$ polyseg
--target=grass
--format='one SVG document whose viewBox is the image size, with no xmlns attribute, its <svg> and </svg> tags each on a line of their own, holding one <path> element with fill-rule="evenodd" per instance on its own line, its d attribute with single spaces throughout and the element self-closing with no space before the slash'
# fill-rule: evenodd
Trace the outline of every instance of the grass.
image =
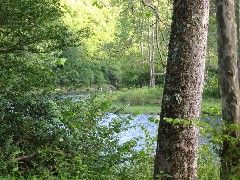
<svg viewBox="0 0 240 180">
<path fill-rule="evenodd" d="M 159 87 L 154 89 L 153 88 L 143 87 L 144 88 L 139 88 L 123 89 L 120 91 L 119 91 L 116 93 L 115 102 L 119 103 L 128 104 L 135 106 L 146 106 L 150 105 L 159 106 L 161 102 L 162 92 L 162 88 Z"/>
<path fill-rule="evenodd" d="M 133 105 L 124 103 L 114 102 L 113 105 L 117 111 L 120 111 L 125 114 L 160 114 L 161 108 L 159 105 Z M 205 114 L 213 116 L 219 116 L 222 114 L 221 109 L 221 101 L 220 99 L 216 99 L 211 98 L 207 99 L 203 99 L 202 106 L 202 114 Z"/>
<path fill-rule="evenodd" d="M 162 88 L 151 89 L 147 87 L 143 88 L 124 89 L 116 93 L 113 103 L 114 108 L 113 113 L 115 110 L 120 113 L 133 114 L 160 114 L 161 108 L 160 106 L 161 102 L 162 92 Z M 202 114 L 205 114 L 213 116 L 220 116 L 221 114 L 221 101 L 220 99 L 212 98 L 204 98 L 202 102 Z"/>
<path fill-rule="evenodd" d="M 140 88 L 122 89 L 123 90 L 117 92 L 114 96 L 113 105 L 117 111 L 121 111 L 118 113 L 133 114 L 159 114 L 160 112 L 160 108 L 162 93 L 162 88 L 159 87 L 154 89 L 146 87 L 142 88 Z"/>
<path fill-rule="evenodd" d="M 116 102 L 114 102 L 113 105 L 114 108 L 113 108 L 112 112 L 114 112 L 126 114 L 160 114 L 160 106 L 154 105 L 132 105 Z"/>
<path fill-rule="evenodd" d="M 202 104 L 202 114 L 205 114 L 213 116 L 221 116 L 222 114 L 222 112 L 221 107 L 222 109 L 221 103 L 221 99 L 209 98 L 205 99 L 203 99 Z"/>
</svg>

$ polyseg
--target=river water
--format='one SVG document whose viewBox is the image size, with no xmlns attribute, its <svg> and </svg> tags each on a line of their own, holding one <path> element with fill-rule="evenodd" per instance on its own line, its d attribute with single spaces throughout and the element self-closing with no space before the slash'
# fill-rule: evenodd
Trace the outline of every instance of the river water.
<svg viewBox="0 0 240 180">
<path fill-rule="evenodd" d="M 103 120 L 100 124 L 105 125 L 109 124 L 114 119 L 120 119 L 123 121 L 127 121 L 128 123 L 128 128 L 118 134 L 119 138 L 119 143 L 122 144 L 132 139 L 142 137 L 137 141 L 138 143 L 136 147 L 138 149 L 144 148 L 145 144 L 146 146 L 146 141 L 149 139 L 155 138 L 157 134 L 158 125 L 160 116 L 159 115 L 149 114 L 140 114 L 135 116 L 129 115 L 131 114 L 119 115 L 109 113 Z M 206 117 L 201 120 L 202 121 L 208 121 L 208 122 L 212 127 L 216 127 L 216 124 L 221 124 L 221 118 L 219 117 L 210 117 L 206 118 Z M 85 94 L 73 95 L 69 94 L 71 95 L 65 95 L 64 98 L 70 98 L 74 100 L 74 101 L 78 101 L 80 99 L 87 96 Z M 202 144 L 209 143 L 209 138 L 208 140 L 200 136 L 200 144 Z M 155 142 L 151 145 L 156 147 L 156 139 Z"/>
<path fill-rule="evenodd" d="M 148 138 L 152 138 L 156 137 L 157 133 L 157 132 L 159 117 L 158 115 L 146 114 L 140 114 L 135 116 L 129 115 L 123 115 L 119 116 L 115 114 L 111 114 L 111 113 L 106 117 L 105 122 L 107 123 L 111 121 L 115 118 L 119 118 L 124 119 L 129 122 L 128 127 L 129 125 L 129 128 L 119 133 L 119 143 L 121 144 L 126 142 L 132 139 L 136 138 L 141 137 L 142 139 L 138 141 L 137 149 L 143 146 L 146 136 L 146 134 L 147 132 L 150 137 Z"/>
<path fill-rule="evenodd" d="M 121 116 L 114 114 L 109 113 L 107 117 L 103 120 L 104 123 L 108 123 L 112 121 L 115 118 L 121 118 L 124 120 L 129 121 L 129 124 L 130 128 L 119 133 L 119 143 L 121 144 L 126 142 L 135 138 L 141 137 L 137 144 L 136 149 L 141 150 L 139 149 L 145 148 L 146 144 L 146 142 L 150 139 L 155 138 L 157 134 L 158 125 L 160 116 L 159 115 L 147 114 L 140 114 L 135 116 L 127 115 L 121 115 Z M 216 127 L 216 124 L 220 123 L 221 125 L 221 118 L 219 117 L 217 118 L 211 117 L 210 117 L 200 120 L 206 122 L 212 126 L 212 127 Z M 208 141 L 212 138 L 211 137 L 205 138 L 201 136 L 199 136 L 199 143 L 202 144 L 207 144 L 211 143 Z M 155 147 L 156 147 L 156 138 L 153 143 L 150 145 Z M 211 146 L 214 146 L 215 148 L 219 148 L 212 144 Z M 146 132 L 148 133 L 146 136 Z"/>
</svg>

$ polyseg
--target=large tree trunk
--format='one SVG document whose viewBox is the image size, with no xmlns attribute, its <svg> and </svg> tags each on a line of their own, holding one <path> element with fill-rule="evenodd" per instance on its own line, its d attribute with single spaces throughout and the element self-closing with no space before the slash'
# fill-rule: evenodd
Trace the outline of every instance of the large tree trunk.
<svg viewBox="0 0 240 180">
<path fill-rule="evenodd" d="M 239 14 L 240 16 L 239 12 L 240 8 L 239 10 L 240 6 L 239 8 L 240 4 L 240 1 L 239 0 L 235 0 L 235 15 L 236 19 L 237 33 L 237 44 L 238 54 L 238 58 L 240 58 L 240 54 L 239 56 L 240 52 L 240 24 L 239 26 L 240 22 L 240 19 Z M 239 59 L 238 60 L 239 62 Z"/>
<path fill-rule="evenodd" d="M 157 177 L 163 173 L 172 176 L 172 179 L 182 180 L 197 179 L 197 164 L 198 142 L 198 127 L 192 124 L 186 125 L 179 123 L 175 124 L 165 121 L 164 118 L 174 118 L 186 119 L 190 121 L 195 119 L 199 119 L 201 106 L 204 77 L 204 75 L 206 52 L 207 32 L 207 28 L 209 13 L 209 0 L 175 0 L 173 6 L 172 30 L 171 33 L 167 66 L 163 97 L 161 116 L 158 133 L 158 137 L 155 161 L 154 170 L 154 179 L 158 179 Z M 167 177 L 163 178 L 164 179 L 168 179 Z"/>
<path fill-rule="evenodd" d="M 237 35 L 235 19 L 234 4 L 234 0 L 216 0 L 216 12 L 218 28 L 218 59 L 219 79 L 222 101 L 222 107 L 223 119 L 229 124 L 240 124 L 240 94 L 238 73 L 237 56 Z M 239 158 L 240 160 L 239 153 L 230 150 L 233 148 L 231 144 L 228 140 L 224 140 L 221 155 L 222 170 L 221 173 L 221 179 L 227 179 L 231 173 L 235 173 L 228 170 L 235 166 L 240 165 Z M 226 131 L 225 133 L 235 138 L 240 135 L 235 131 Z"/>
<path fill-rule="evenodd" d="M 238 64 L 238 75 L 240 81 L 240 78 L 240 58 L 239 60 L 240 56 L 240 19 L 239 14 L 240 16 L 239 11 L 240 2 L 239 0 L 235 0 L 235 15 L 236 19 L 237 35 L 237 48 Z M 239 80 L 239 84 L 240 82 Z"/>
</svg>

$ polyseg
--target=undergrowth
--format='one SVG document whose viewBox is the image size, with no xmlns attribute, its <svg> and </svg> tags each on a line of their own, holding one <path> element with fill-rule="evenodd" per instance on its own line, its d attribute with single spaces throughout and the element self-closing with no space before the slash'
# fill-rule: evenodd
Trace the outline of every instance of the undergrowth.
<svg viewBox="0 0 240 180">
<path fill-rule="evenodd" d="M 130 127 L 129 118 L 115 118 L 111 121 L 102 122 L 108 118 L 111 103 L 109 95 L 103 96 L 92 95 L 84 99 L 80 99 L 62 98 L 61 96 L 49 97 L 29 97 L 10 99 L 6 99 L 1 102 L 0 111 L 1 115 L 0 122 L 1 127 L 0 136 L 0 179 L 89 179 L 117 179 L 148 180 L 152 179 L 156 138 L 149 135 L 148 131 L 144 128 L 145 137 L 143 137 L 145 146 L 141 149 L 136 149 L 139 139 L 134 138 L 122 144 L 119 143 L 119 134 Z M 228 139 L 235 142 L 239 141 L 221 133 L 220 129 L 228 126 L 222 126 L 219 122 L 219 113 L 220 107 L 214 102 L 208 106 L 204 106 L 206 113 L 204 122 L 199 124 L 201 130 L 202 142 L 199 147 L 198 170 L 198 179 L 204 180 L 219 179 L 220 173 L 219 149 L 224 141 Z M 158 90 L 146 90 L 149 94 L 153 94 L 157 98 L 159 92 L 152 93 Z M 137 90 L 133 90 L 131 95 L 137 97 Z M 157 120 L 155 125 L 158 126 Z M 218 116 L 210 116 L 214 114 Z M 237 166 L 234 170 L 238 170 Z"/>
</svg>

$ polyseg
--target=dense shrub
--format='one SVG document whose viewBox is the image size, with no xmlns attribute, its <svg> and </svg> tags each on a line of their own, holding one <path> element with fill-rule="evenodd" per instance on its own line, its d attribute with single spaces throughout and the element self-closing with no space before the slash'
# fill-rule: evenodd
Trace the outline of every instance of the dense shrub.
<svg viewBox="0 0 240 180">
<path fill-rule="evenodd" d="M 45 97 L 33 98 L 20 98 L 13 101 L 3 100 L 0 107 L 1 115 L 0 123 L 1 127 L 0 138 L 0 175 L 6 179 L 21 178 L 46 178 L 48 179 L 57 177 L 61 179 L 119 179 L 135 177 L 150 177 L 152 174 L 153 149 L 139 152 L 133 148 L 136 146 L 137 141 L 133 139 L 123 144 L 119 144 L 118 133 L 127 128 L 126 124 L 129 120 L 120 118 L 106 123 L 102 123 L 107 114 L 110 102 L 94 95 L 84 100 L 77 99 Z M 141 169 L 145 169 L 140 174 L 134 174 Z"/>
<path fill-rule="evenodd" d="M 218 84 L 218 76 L 217 67 L 215 68 L 210 66 L 209 68 L 208 66 L 208 72 L 206 77 L 205 78 L 205 84 L 203 93 L 203 97 L 206 98 L 220 98 L 221 96 L 220 97 L 220 92 Z"/>
<path fill-rule="evenodd" d="M 199 148 L 198 155 L 198 179 L 201 180 L 208 180 L 212 179 L 216 180 L 220 180 L 220 160 L 218 156 L 214 151 L 213 148 L 213 144 L 209 144 L 205 143 L 207 144 L 201 144 Z"/>
<path fill-rule="evenodd" d="M 240 141 L 240 138 L 233 134 L 240 132 L 240 126 L 236 124 L 230 124 L 225 122 L 221 120 L 220 116 L 204 116 L 205 121 L 201 121 L 199 124 L 201 132 L 201 143 L 199 151 L 198 166 L 198 179 L 215 179 L 217 180 L 222 178 L 221 175 L 225 176 L 228 179 L 239 179 L 240 177 L 239 171 L 240 167 L 239 159 L 240 155 L 240 149 L 239 145 Z M 231 165 L 225 168 L 220 168 L 224 165 L 226 164 Z"/>
<path fill-rule="evenodd" d="M 120 81 L 119 70 L 115 64 L 104 61 L 101 61 L 93 60 L 87 55 L 85 51 L 87 50 L 82 47 L 73 47 L 65 49 L 61 55 L 62 58 L 65 59 L 64 63 L 57 69 L 59 73 L 62 73 L 59 77 L 59 85 L 66 86 L 70 86 L 79 87 L 93 85 L 100 85 L 105 83 L 113 85 L 113 86 L 117 86 Z"/>
<path fill-rule="evenodd" d="M 0 179 L 106 179 L 152 179 L 154 156 L 156 137 L 151 137 L 147 130 L 143 129 L 146 135 L 144 146 L 140 151 L 135 149 L 138 139 L 133 139 L 120 145 L 118 134 L 128 128 L 128 124 L 130 119 L 116 118 L 111 121 L 103 121 L 108 115 L 110 103 L 106 98 L 94 95 L 85 99 L 72 99 L 64 97 L 43 96 L 39 97 L 28 96 L 2 100 L 0 108 L 1 115 L 0 122 L 1 127 L 0 136 Z M 221 147 L 223 140 L 227 139 L 235 143 L 240 141 L 224 134 L 219 130 L 228 126 L 222 126 L 211 118 L 211 122 L 200 123 L 202 136 L 206 141 L 200 145 L 198 164 L 198 178 L 203 180 L 208 179 L 219 179 L 220 167 L 219 155 L 220 149 L 215 147 Z M 239 149 L 233 146 L 233 150 L 239 153 Z M 234 167 L 233 170 L 237 170 L 240 167 Z M 230 127 L 236 129 L 235 125 Z"/>
</svg>

